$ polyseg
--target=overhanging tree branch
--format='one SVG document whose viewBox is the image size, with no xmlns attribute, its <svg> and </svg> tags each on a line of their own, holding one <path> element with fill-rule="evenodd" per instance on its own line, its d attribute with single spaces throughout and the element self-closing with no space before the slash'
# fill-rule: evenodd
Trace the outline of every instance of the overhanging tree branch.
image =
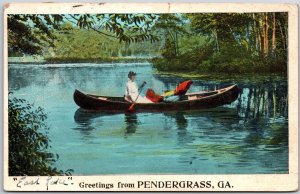
<svg viewBox="0 0 300 194">
<path fill-rule="evenodd" d="M 99 30 L 94 28 L 95 27 L 91 27 L 89 28 L 95 31 L 100 34 L 114 38 L 119 38 L 116 36 L 114 36 L 103 32 Z M 76 25 L 78 24 L 68 18 L 65 17 L 68 21 Z M 75 17 L 71 15 L 68 15 L 71 17 L 77 21 L 79 20 Z"/>
</svg>

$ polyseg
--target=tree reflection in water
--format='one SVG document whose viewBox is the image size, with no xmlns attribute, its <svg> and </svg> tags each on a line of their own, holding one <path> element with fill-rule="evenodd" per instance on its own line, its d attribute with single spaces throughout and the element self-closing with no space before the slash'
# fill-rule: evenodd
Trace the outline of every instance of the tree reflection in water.
<svg viewBox="0 0 300 194">
<path fill-rule="evenodd" d="M 247 87 L 243 88 L 243 95 L 240 96 L 238 100 L 238 111 L 241 116 L 244 117 L 245 121 L 251 118 L 253 119 L 257 118 L 258 120 L 261 116 L 264 118 L 271 118 L 275 119 L 278 117 L 283 117 L 287 119 L 288 115 L 288 97 L 286 83 L 278 84 L 280 83 L 272 83 L 274 84 L 251 85 Z"/>
</svg>

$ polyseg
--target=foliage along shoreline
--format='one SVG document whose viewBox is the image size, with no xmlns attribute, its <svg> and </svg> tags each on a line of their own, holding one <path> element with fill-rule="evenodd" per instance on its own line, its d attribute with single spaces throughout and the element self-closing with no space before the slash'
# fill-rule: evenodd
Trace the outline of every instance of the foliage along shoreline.
<svg viewBox="0 0 300 194">
<path fill-rule="evenodd" d="M 257 75 L 266 74 L 278 74 L 287 75 L 287 66 L 286 62 L 280 61 L 274 61 L 274 63 L 264 63 L 260 61 L 253 60 L 245 58 L 237 58 L 223 62 L 218 61 L 214 61 L 214 59 L 208 59 L 207 61 L 196 63 L 183 56 L 184 57 L 179 57 L 171 59 L 159 58 L 155 58 L 151 60 L 153 67 L 157 69 L 159 72 L 166 73 L 184 74 L 195 75 L 208 74 L 212 75 L 225 74 L 259 74 Z M 191 65 L 192 62 L 195 65 Z"/>
</svg>

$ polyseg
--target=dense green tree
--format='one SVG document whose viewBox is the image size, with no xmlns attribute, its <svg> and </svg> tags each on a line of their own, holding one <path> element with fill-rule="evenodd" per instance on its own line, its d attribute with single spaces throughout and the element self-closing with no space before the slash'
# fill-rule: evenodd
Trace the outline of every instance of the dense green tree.
<svg viewBox="0 0 300 194">
<path fill-rule="evenodd" d="M 54 29 L 58 29 L 60 24 L 63 19 L 61 15 L 45 15 L 27 14 L 23 15 L 19 14 L 9 14 L 7 18 L 8 26 L 8 45 L 9 55 L 13 55 L 15 54 L 19 55 L 26 54 L 31 54 L 29 55 L 37 54 L 42 52 L 43 47 L 48 46 L 53 46 L 53 42 L 54 38 L 53 33 L 52 33 Z"/>
</svg>

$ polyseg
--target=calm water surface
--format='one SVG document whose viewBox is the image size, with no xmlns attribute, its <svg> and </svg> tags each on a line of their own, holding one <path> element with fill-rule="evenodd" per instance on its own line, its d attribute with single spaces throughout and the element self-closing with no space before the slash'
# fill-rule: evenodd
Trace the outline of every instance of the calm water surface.
<svg viewBox="0 0 300 194">
<path fill-rule="evenodd" d="M 228 77 L 222 81 L 210 81 L 193 79 L 194 83 L 190 89 L 191 92 L 202 90 L 214 90 L 236 82 L 242 89 L 241 95 L 234 103 L 213 109 L 188 112 L 123 114 L 85 113 L 75 104 L 72 96 L 75 88 L 89 93 L 116 96 L 123 96 L 128 72 L 132 70 L 138 73 L 137 83 L 147 82 L 146 86 L 153 89 L 159 93 L 175 88 L 177 83 L 185 80 L 184 78 L 155 74 L 150 63 L 142 63 L 140 64 L 68 64 L 46 65 L 25 65 L 9 64 L 9 91 L 13 92 L 14 97 L 23 98 L 39 106 L 43 107 L 48 114 L 47 122 L 50 128 L 51 152 L 59 154 L 59 159 L 56 163 L 57 168 L 62 170 L 73 169 L 75 174 L 81 175 L 98 174 L 141 174 L 145 173 L 162 174 L 170 173 L 183 174 L 212 174 L 275 173 L 288 173 L 288 120 L 287 83 L 286 78 L 267 76 L 254 78 L 250 76 L 243 79 L 232 78 Z"/>
</svg>

